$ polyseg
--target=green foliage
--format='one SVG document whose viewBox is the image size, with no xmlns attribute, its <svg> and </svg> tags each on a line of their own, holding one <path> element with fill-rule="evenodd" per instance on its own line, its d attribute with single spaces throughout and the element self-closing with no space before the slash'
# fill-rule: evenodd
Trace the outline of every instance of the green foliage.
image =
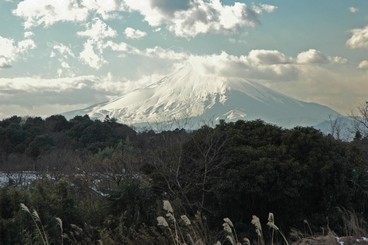
<svg viewBox="0 0 368 245">
<path fill-rule="evenodd" d="M 127 138 L 134 139 L 137 133 L 132 129 L 125 125 L 119 124 L 114 119 L 107 122 L 93 121 L 87 116 L 77 116 L 68 122 L 62 115 L 49 116 L 44 120 L 39 117 L 32 118 L 32 117 L 25 118 L 17 117 L 16 116 L 0 121 L 0 170 L 3 170 L 2 165 L 4 164 L 9 170 L 10 157 L 15 154 L 20 158 L 25 159 L 29 157 L 26 161 L 20 161 L 12 169 L 23 169 L 34 170 L 34 166 L 41 165 L 46 169 L 54 163 L 36 163 L 45 156 L 50 156 L 61 150 L 70 151 L 78 151 L 81 157 L 89 153 L 96 153 L 106 148 L 110 147 L 115 148 L 118 143 Z M 75 164 L 70 160 L 65 164 L 70 165 Z"/>
<path fill-rule="evenodd" d="M 59 115 L 54 115 L 45 119 L 45 126 L 48 131 L 55 132 L 60 132 L 69 129 L 70 125 L 68 121 L 63 116 Z"/>
<path fill-rule="evenodd" d="M 110 211 L 113 215 L 120 214 L 127 211 L 130 212 L 129 219 L 134 223 L 138 224 L 142 221 L 146 222 L 152 220 L 148 217 L 151 211 L 149 207 L 145 206 L 145 205 L 150 203 L 154 200 L 151 188 L 149 183 L 138 179 L 127 179 L 120 185 L 110 193 L 108 199 L 110 203 Z"/>
<path fill-rule="evenodd" d="M 32 140 L 28 146 L 25 151 L 26 154 L 34 158 L 37 158 L 41 153 L 46 151 L 51 148 L 52 145 L 53 147 L 53 140 L 47 135 L 38 135 Z"/>
<path fill-rule="evenodd" d="M 367 203 L 366 198 L 359 190 L 367 190 L 367 174 L 364 170 L 362 159 L 358 157 L 359 152 L 353 150 L 349 144 L 337 141 L 330 137 L 324 136 L 317 130 L 310 128 L 297 128 L 290 130 L 283 130 L 277 127 L 265 124 L 261 121 L 247 122 L 239 121 L 235 123 L 221 124 L 214 129 L 203 128 L 193 133 L 200 136 L 188 142 L 189 147 L 184 154 L 188 160 L 183 170 L 188 172 L 194 184 L 200 180 L 195 176 L 203 176 L 203 156 L 197 153 L 203 151 L 202 147 L 206 147 L 206 136 L 212 135 L 211 144 L 217 144 L 221 142 L 225 132 L 227 144 L 217 153 L 218 158 L 224 163 L 220 168 L 216 169 L 207 176 L 206 193 L 207 202 L 204 206 L 214 214 L 217 220 L 228 215 L 233 221 L 245 224 L 252 214 L 267 214 L 271 209 L 280 219 L 280 227 L 303 226 L 303 220 L 307 218 L 318 227 L 326 224 L 325 217 L 329 217 L 332 227 L 339 229 L 337 220 L 334 220 L 337 206 L 343 206 L 347 208 L 367 212 L 367 208 L 362 208 L 361 203 Z M 188 198 L 193 199 L 198 199 L 198 189 L 188 190 Z M 210 150 L 217 147 L 207 147 L 210 157 L 215 155 Z M 212 158 L 212 164 L 216 164 L 217 158 Z M 355 202 L 358 198 L 363 202 Z"/>
</svg>

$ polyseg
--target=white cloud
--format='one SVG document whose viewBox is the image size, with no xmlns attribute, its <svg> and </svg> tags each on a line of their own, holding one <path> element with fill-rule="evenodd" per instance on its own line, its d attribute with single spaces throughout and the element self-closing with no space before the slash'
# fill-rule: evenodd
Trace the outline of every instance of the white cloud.
<svg viewBox="0 0 368 245">
<path fill-rule="evenodd" d="M 158 75 L 144 76 L 137 80 L 116 79 L 113 75 L 107 73 L 107 77 L 89 76 L 64 77 L 51 79 L 36 77 L 0 78 L 0 110 L 3 117 L 14 115 L 28 115 L 45 116 L 84 108 L 93 104 L 106 101 L 111 98 L 126 92 L 156 81 L 163 77 Z"/>
<path fill-rule="evenodd" d="M 346 45 L 350 48 L 364 48 L 368 49 L 368 26 L 365 27 L 351 30 L 352 35 L 350 39 L 346 42 Z"/>
<path fill-rule="evenodd" d="M 252 50 L 246 55 L 236 56 L 223 52 L 217 55 L 190 57 L 203 65 L 205 69 L 218 76 L 231 77 L 235 77 L 258 80 L 279 81 L 287 81 L 296 79 L 298 75 L 298 67 L 292 63 L 292 58 L 278 51 L 272 50 Z"/>
<path fill-rule="evenodd" d="M 124 42 L 117 43 L 112 41 L 108 41 L 102 45 L 104 49 L 109 48 L 114 51 L 122 53 L 121 52 L 132 54 L 141 55 L 142 55 L 142 52 L 138 49 Z"/>
<path fill-rule="evenodd" d="M 86 24 L 86 30 L 84 31 L 77 32 L 77 35 L 87 37 L 95 41 L 97 41 L 108 38 L 115 37 L 117 34 L 117 32 L 100 19 L 98 18 L 94 18 L 91 23 Z"/>
<path fill-rule="evenodd" d="M 147 35 L 147 33 L 136 29 L 130 28 L 132 27 L 127 27 L 124 32 L 126 37 L 132 39 L 141 39 Z"/>
<path fill-rule="evenodd" d="M 323 54 L 319 51 L 315 49 L 310 49 L 307 51 L 305 51 L 298 54 L 296 58 L 296 62 L 300 64 L 329 64 L 327 63 L 334 64 L 343 64 L 347 63 L 347 59 L 338 56 L 330 57 L 332 56 L 327 56 Z"/>
<path fill-rule="evenodd" d="M 247 58 L 250 64 L 255 65 L 265 65 L 282 64 L 286 64 L 291 62 L 291 58 L 290 58 L 286 56 L 282 53 L 276 50 L 251 50 Z"/>
<path fill-rule="evenodd" d="M 179 8 L 163 8 L 162 5 L 158 5 L 156 0 L 139 1 L 131 0 L 124 0 L 131 11 L 138 11 L 143 15 L 148 24 L 154 27 L 157 27 L 163 24 L 167 25 L 167 28 L 176 35 L 182 37 L 190 38 L 202 33 L 224 33 L 235 32 L 238 28 L 246 26 L 255 26 L 259 21 L 259 15 L 265 12 L 272 12 L 276 10 L 275 6 L 263 4 L 250 7 L 243 3 L 236 2 L 232 5 L 225 5 L 219 0 L 208 0 L 210 1 L 199 0 L 183 1 L 189 3 Z M 178 0 L 174 6 L 178 6 Z"/>
<path fill-rule="evenodd" d="M 266 4 L 261 4 L 259 5 L 263 8 L 262 9 L 269 13 L 271 13 L 275 11 L 276 11 L 277 7 L 277 6 Z"/>
<path fill-rule="evenodd" d="M 33 40 L 29 39 L 26 39 L 21 41 L 17 43 L 12 39 L 10 39 L 0 36 L 0 68 L 4 68 L 9 67 L 11 66 L 13 62 L 22 57 L 22 55 L 28 51 L 28 50 L 33 49 L 37 46 L 36 45 Z"/>
<path fill-rule="evenodd" d="M 34 49 L 36 46 L 33 40 L 30 39 L 26 39 L 21 41 L 18 43 L 18 48 L 17 52 L 19 53 L 23 53 L 31 49 Z"/>
<path fill-rule="evenodd" d="M 123 0 L 82 0 L 82 5 L 86 7 L 89 11 L 96 11 L 96 13 L 100 15 L 103 19 L 107 19 L 118 18 L 118 16 L 113 13 L 124 10 L 124 7 Z"/>
<path fill-rule="evenodd" d="M 355 13 L 359 12 L 359 9 L 355 7 L 352 6 L 348 8 L 351 13 Z"/>
<path fill-rule="evenodd" d="M 2 68 L 6 68 L 11 67 L 11 61 L 8 59 L 4 57 L 0 56 L 0 69 Z"/>
<path fill-rule="evenodd" d="M 34 36 L 34 33 L 29 31 L 28 31 L 24 33 L 24 38 L 29 38 Z"/>
<path fill-rule="evenodd" d="M 66 74 L 67 73 L 72 74 L 70 70 L 71 68 L 68 62 L 71 58 L 75 58 L 75 55 L 71 49 L 71 48 L 61 43 L 54 43 L 52 47 L 52 50 L 49 57 L 54 58 L 58 60 L 61 66 L 57 69 L 57 73 L 59 77 Z"/>
<path fill-rule="evenodd" d="M 160 47 L 156 46 L 156 47 L 147 49 L 143 52 L 141 52 L 142 55 L 153 58 L 165 59 L 173 61 L 184 60 L 188 59 L 190 54 L 182 52 L 178 52 L 168 49 L 164 49 Z"/>
<path fill-rule="evenodd" d="M 64 70 L 70 69 L 70 65 L 65 61 L 63 61 L 62 60 L 61 65 L 62 70 L 60 71 L 64 72 Z M 59 76 L 61 76 L 60 74 Z"/>
<path fill-rule="evenodd" d="M 91 82 L 97 79 L 96 77 L 92 76 L 82 76 L 74 78 L 66 78 L 46 79 L 38 77 L 30 77 L 8 78 L 0 78 L 0 91 L 12 90 L 16 90 L 32 92 L 46 91 L 47 92 L 57 92 L 59 93 L 64 91 L 76 89 L 80 89 L 87 86 L 90 86 Z"/>
<path fill-rule="evenodd" d="M 95 17 L 91 23 L 86 24 L 86 30 L 84 31 L 77 32 L 77 36 L 88 37 L 88 38 L 84 44 L 83 51 L 79 54 L 79 58 L 81 59 L 83 63 L 97 70 L 101 68 L 103 65 L 109 63 L 104 58 L 104 54 L 105 50 L 109 48 L 113 51 L 119 52 L 119 57 L 125 57 L 125 53 L 140 55 L 144 55 L 140 50 L 124 42 L 119 43 L 112 40 L 117 36 L 117 32 L 100 19 Z M 127 28 L 125 32 L 128 37 L 137 39 L 146 35 L 146 33 L 131 28 Z"/>
<path fill-rule="evenodd" d="M 109 41 L 104 44 L 104 48 L 108 48 L 107 47 L 111 48 L 111 50 L 115 51 L 124 52 L 128 50 L 128 44 L 124 43 L 125 42 L 117 43 L 110 41 Z"/>
<path fill-rule="evenodd" d="M 107 63 L 107 61 L 103 58 L 102 53 L 98 51 L 98 53 L 97 55 L 94 49 L 94 44 L 93 40 L 89 39 L 85 44 L 84 42 L 84 48 L 82 52 L 80 53 L 79 57 L 83 63 L 84 63 L 95 69 L 99 69 L 101 68 L 103 64 Z"/>
<path fill-rule="evenodd" d="M 70 47 L 67 46 L 61 43 L 55 43 L 53 46 L 52 51 L 50 55 L 50 57 L 55 57 L 57 52 L 60 56 L 61 56 L 66 59 L 70 57 L 75 57 L 74 53 L 73 52 Z"/>
<path fill-rule="evenodd" d="M 5 38 L 0 36 L 0 48 L 1 46 L 0 52 L 0 56 L 2 59 L 3 66 L 1 67 L 8 66 L 9 66 L 12 61 L 16 59 L 17 49 L 16 45 L 14 41 L 15 40 Z"/>
<path fill-rule="evenodd" d="M 268 13 L 272 13 L 272 12 L 276 11 L 277 7 L 277 6 L 265 4 L 261 4 L 257 5 L 253 5 L 253 10 L 258 14 L 262 14 L 263 10 L 264 11 Z"/>
<path fill-rule="evenodd" d="M 173 65 L 179 65 L 185 62 L 195 63 L 195 66 L 200 66 L 202 70 L 206 70 L 217 76 L 246 78 L 250 79 L 267 81 L 271 82 L 276 81 L 289 81 L 296 80 L 307 68 L 316 67 L 323 67 L 330 64 L 343 64 L 348 61 L 340 56 L 332 57 L 324 55 L 320 51 L 312 49 L 307 51 L 302 52 L 295 57 L 290 57 L 277 50 L 251 50 L 248 54 L 242 55 L 231 55 L 226 52 L 221 52 L 220 54 L 204 55 L 195 55 L 184 52 L 179 52 L 168 49 L 164 49 L 160 47 L 155 47 L 140 51 L 139 55 L 154 59 L 156 59 L 155 63 L 165 64 L 163 67 L 167 68 L 167 62 Z"/>
<path fill-rule="evenodd" d="M 359 69 L 368 69 L 368 60 L 364 60 L 360 62 L 358 66 Z"/>
<path fill-rule="evenodd" d="M 52 79 L 48 79 L 37 77 L 0 78 L 0 111 L 6 116 L 15 115 L 35 115 L 39 116 L 55 114 L 82 108 L 89 106 L 98 102 L 102 102 L 108 100 L 108 96 L 117 95 L 113 90 L 102 90 L 99 84 L 104 82 L 101 78 L 93 76 L 81 76 L 79 77 L 68 77 Z"/>
<path fill-rule="evenodd" d="M 297 63 L 302 64 L 321 64 L 326 63 L 329 61 L 328 58 L 319 51 L 314 49 L 310 49 L 307 51 L 305 51 L 298 54 L 296 59 Z"/>
<path fill-rule="evenodd" d="M 93 84 L 93 88 L 99 91 L 105 91 L 112 94 L 123 94 L 134 90 L 138 88 L 141 88 L 158 81 L 162 79 L 163 75 L 156 74 L 152 74 L 148 76 L 146 75 L 141 76 L 140 78 L 135 80 L 117 79 L 110 73 L 109 73 L 105 76 L 100 78 L 101 82 L 95 83 Z"/>
<path fill-rule="evenodd" d="M 56 1 L 42 0 L 23 0 L 18 3 L 17 7 L 13 12 L 13 14 L 24 19 L 24 26 L 26 30 L 36 26 L 43 26 L 48 27 L 58 22 L 82 22 L 87 20 L 89 15 L 95 16 L 97 15 L 105 19 L 121 18 L 117 12 L 124 11 L 124 0 L 60 0 Z"/>
<path fill-rule="evenodd" d="M 80 53 L 79 57 L 82 61 L 84 63 L 97 70 L 101 68 L 103 64 L 107 63 L 103 56 L 104 50 L 107 47 L 105 39 L 109 39 L 113 38 L 117 36 L 117 32 L 100 19 L 98 18 L 94 18 L 91 23 L 86 23 L 86 30 L 84 31 L 77 32 L 77 35 L 84 37 L 88 37 L 87 41 L 84 43 L 84 47 L 82 52 Z"/>
<path fill-rule="evenodd" d="M 151 0 L 142 1 L 130 0 L 125 0 L 125 4 L 126 4 L 130 11 L 137 11 L 141 13 L 144 17 L 144 20 L 148 22 L 150 26 L 156 26 L 156 27 L 160 25 L 164 22 L 166 16 L 162 13 L 160 11 L 157 7 L 152 6 Z"/>
<path fill-rule="evenodd" d="M 86 20 L 88 15 L 88 9 L 81 5 L 79 0 L 61 0 L 57 1 L 41 0 L 25 0 L 18 3 L 17 8 L 13 12 L 14 15 L 21 17 L 25 20 L 24 25 L 25 29 L 29 29 L 33 27 L 42 25 L 47 27 L 52 25 L 57 22 L 66 21 L 76 21 L 80 22 Z"/>
<path fill-rule="evenodd" d="M 335 64 L 344 64 L 348 63 L 348 60 L 345 58 L 338 56 L 330 57 L 329 55 L 328 59 L 330 63 Z"/>
</svg>

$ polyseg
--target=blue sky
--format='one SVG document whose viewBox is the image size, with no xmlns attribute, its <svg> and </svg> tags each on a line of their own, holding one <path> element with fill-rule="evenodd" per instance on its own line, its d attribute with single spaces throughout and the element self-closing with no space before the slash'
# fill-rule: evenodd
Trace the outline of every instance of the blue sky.
<svg viewBox="0 0 368 245">
<path fill-rule="evenodd" d="M 248 1 L 216 0 L 102 0 L 1 0 L 0 8 L 0 118 L 15 114 L 45 116 L 85 107 L 100 102 L 155 81 L 187 62 L 204 65 L 219 76 L 230 77 L 240 77 L 260 83 L 297 99 L 325 104 L 342 113 L 348 114 L 368 99 L 368 0 L 325 0 L 321 1 L 301 0 Z"/>
</svg>

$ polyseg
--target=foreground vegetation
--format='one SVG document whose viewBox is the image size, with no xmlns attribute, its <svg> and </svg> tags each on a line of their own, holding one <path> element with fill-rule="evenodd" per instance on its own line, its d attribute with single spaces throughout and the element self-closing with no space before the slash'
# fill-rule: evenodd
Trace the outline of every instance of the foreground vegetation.
<svg viewBox="0 0 368 245">
<path fill-rule="evenodd" d="M 285 243 L 284 235 L 289 242 L 317 233 L 359 236 L 367 235 L 362 218 L 368 216 L 368 159 L 367 155 L 368 141 L 367 137 L 360 137 L 349 143 L 337 140 L 330 136 L 325 136 L 313 128 L 284 129 L 258 121 L 229 123 L 221 122 L 213 128 L 205 126 L 190 133 L 179 129 L 159 132 L 147 131 L 138 133 L 133 129 L 107 118 L 104 122 L 90 120 L 87 116 L 78 116 L 68 122 L 63 116 L 52 116 L 47 119 L 14 117 L 0 121 L 0 170 L 4 173 L 35 171 L 38 179 L 29 186 L 20 186 L 22 182 L 12 179 L 0 189 L 0 244 L 110 244 L 214 244 L 218 241 L 227 244 L 238 241 L 245 243 L 245 236 L 252 244 L 273 243 Z M 258 229 L 263 224 L 263 231 Z"/>
</svg>

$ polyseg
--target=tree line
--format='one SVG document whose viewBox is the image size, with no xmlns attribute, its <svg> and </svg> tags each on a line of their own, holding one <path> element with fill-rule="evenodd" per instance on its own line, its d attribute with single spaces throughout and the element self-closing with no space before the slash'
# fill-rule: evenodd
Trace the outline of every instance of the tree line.
<svg viewBox="0 0 368 245">
<path fill-rule="evenodd" d="M 205 126 L 193 131 L 179 129 L 157 132 L 150 130 L 137 132 L 132 128 L 108 118 L 104 121 L 92 120 L 87 116 L 78 116 L 68 121 L 62 116 L 56 115 L 44 119 L 37 117 L 20 118 L 16 116 L 0 121 L 0 171 L 5 172 L 33 170 L 40 174 L 38 180 L 24 188 L 11 183 L 0 189 L 0 244 L 20 244 L 40 240 L 30 219 L 20 208 L 20 203 L 24 203 L 33 210 L 37 210 L 44 223 L 45 230 L 54 244 L 72 244 L 76 243 L 91 244 L 99 240 L 109 244 L 169 244 L 165 231 L 158 227 L 156 219 L 162 212 L 162 200 L 170 200 L 176 211 L 191 217 L 202 216 L 210 241 L 222 240 L 221 227 L 223 218 L 227 217 L 232 220 L 239 234 L 249 237 L 255 236 L 250 220 L 254 214 L 266 221 L 269 212 L 274 213 L 280 228 L 284 231 L 295 229 L 304 229 L 307 220 L 311 230 L 320 231 L 320 227 L 326 227 L 340 233 L 345 229 L 340 210 L 349 210 L 362 217 L 368 217 L 368 137 L 360 137 L 351 142 L 343 142 L 309 127 L 300 127 L 285 129 L 259 121 L 220 122 L 214 127 Z M 55 216 L 63 220 L 62 231 L 65 239 L 61 240 Z"/>
</svg>

